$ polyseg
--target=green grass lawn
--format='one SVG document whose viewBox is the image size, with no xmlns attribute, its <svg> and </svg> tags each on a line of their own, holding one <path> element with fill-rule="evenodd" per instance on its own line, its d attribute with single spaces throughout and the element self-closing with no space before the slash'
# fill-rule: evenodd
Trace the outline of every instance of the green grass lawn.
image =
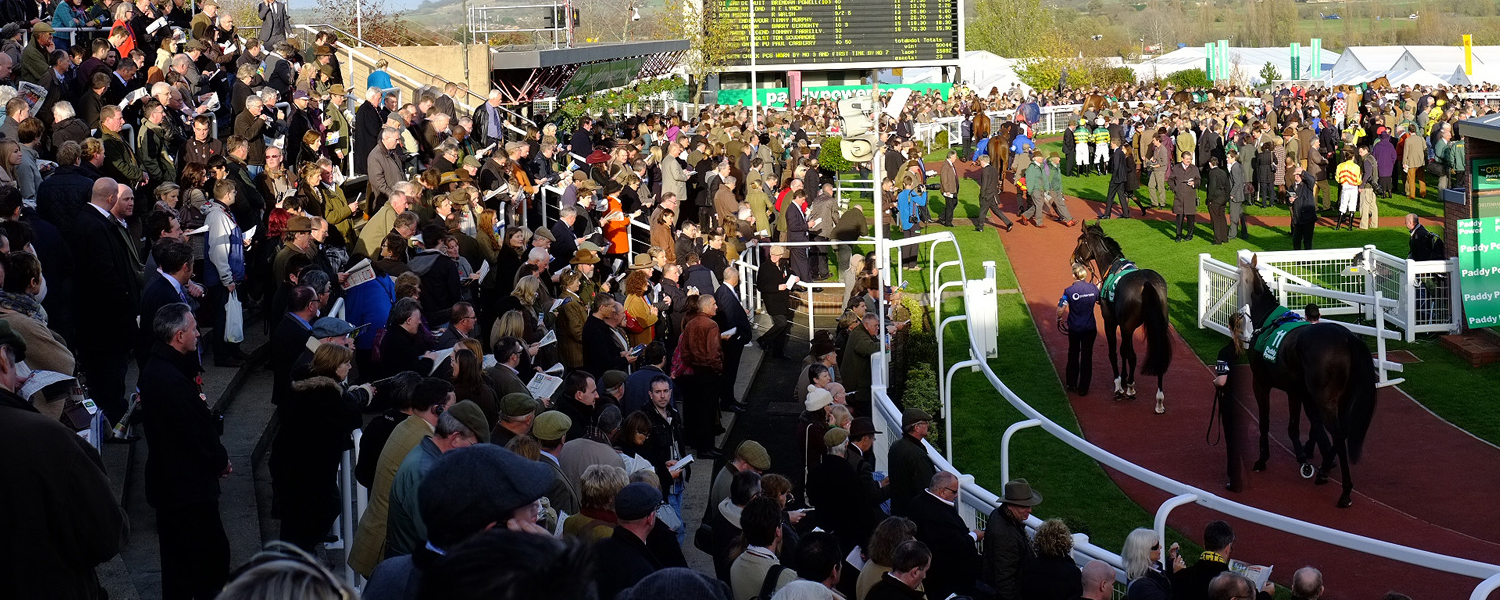
<svg viewBox="0 0 1500 600">
<path fill-rule="evenodd" d="M 1248 240 L 1234 240 L 1223 246 L 1210 246 L 1211 230 L 1207 222 L 1199 222 L 1198 236 L 1193 242 L 1170 243 L 1172 225 L 1166 221 L 1114 220 L 1104 221 L 1106 230 L 1119 241 L 1128 255 L 1144 267 L 1158 270 L 1168 281 L 1173 324 L 1198 355 L 1206 361 L 1212 359 L 1224 342 L 1221 334 L 1197 327 L 1196 317 L 1198 253 L 1208 252 L 1220 261 L 1231 262 L 1240 248 L 1271 251 L 1291 249 L 1287 227 L 1251 227 Z M 1500 388 L 1500 364 L 1474 368 L 1437 343 L 1435 335 L 1424 335 L 1412 343 L 1388 342 L 1388 350 L 1408 350 L 1424 362 L 1407 365 L 1404 372 L 1392 376 L 1407 378 L 1400 387 L 1434 413 L 1492 444 L 1500 444 L 1500 412 L 1472 400 L 1471 390 Z M 1436 218 L 1442 215 L 1442 206 L 1432 185 L 1427 196 L 1416 199 L 1398 194 L 1379 202 L 1384 227 L 1366 231 L 1335 231 L 1319 226 L 1312 242 L 1318 248 L 1343 247 L 1356 248 L 1370 243 L 1395 256 L 1406 256 L 1409 238 L 1400 217 L 1408 213 Z M 1102 201 L 1107 191 L 1107 176 L 1064 177 L 1064 193 L 1089 200 Z M 1284 207 L 1246 209 L 1249 215 L 1285 216 L 1289 213 Z M 1043 151 L 1061 151 L 1059 139 L 1041 143 Z M 1137 192 L 1143 199 L 1147 193 L 1143 188 Z M 1333 216 L 1334 211 L 1325 211 L 1324 216 Z"/>
<path fill-rule="evenodd" d="M 1151 526 L 1153 516 L 1123 493 L 1096 462 L 1040 430 L 1032 429 L 1016 434 L 1012 444 L 1011 476 L 1026 478 L 1048 499 L 1035 511 L 1039 518 L 1065 518 L 1077 532 L 1088 533 L 1094 544 L 1118 553 L 1131 529 Z M 1061 382 L 1051 364 L 1022 294 L 1004 293 L 999 296 L 999 337 L 1006 349 L 988 363 L 1017 395 L 1048 417 L 1076 433 L 1081 433 Z M 977 484 L 997 493 L 1001 488 L 1000 435 L 1009 425 L 1025 418 L 995 391 L 981 374 L 961 369 L 953 381 L 954 455 L 957 468 L 975 476 Z M 959 241 L 968 278 L 982 278 L 984 261 L 996 261 L 996 286 L 1003 291 L 1018 287 L 1008 256 L 994 228 L 978 233 L 964 225 L 952 229 Z M 967 358 L 968 332 L 961 322 L 947 328 L 945 367 Z M 960 192 L 959 223 L 967 226 L 967 219 L 978 212 L 976 181 L 964 180 Z M 961 298 L 943 300 L 943 318 L 963 311 Z M 951 244 L 938 249 L 938 262 L 956 259 Z M 1198 546 L 1174 532 L 1169 536 L 1195 554 Z M 926 291 L 926 281 L 912 280 L 906 289 L 913 293 Z"/>
</svg>

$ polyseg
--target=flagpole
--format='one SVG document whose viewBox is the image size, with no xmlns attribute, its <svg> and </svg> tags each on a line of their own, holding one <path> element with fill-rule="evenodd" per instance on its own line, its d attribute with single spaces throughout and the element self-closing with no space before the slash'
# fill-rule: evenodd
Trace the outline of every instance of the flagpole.
<svg viewBox="0 0 1500 600">
<path fill-rule="evenodd" d="M 758 82 L 756 64 L 756 24 L 754 4 L 755 0 L 748 0 L 749 10 L 749 37 L 750 59 L 750 88 L 752 114 L 751 118 L 752 130 L 758 130 L 759 125 L 758 112 Z"/>
</svg>

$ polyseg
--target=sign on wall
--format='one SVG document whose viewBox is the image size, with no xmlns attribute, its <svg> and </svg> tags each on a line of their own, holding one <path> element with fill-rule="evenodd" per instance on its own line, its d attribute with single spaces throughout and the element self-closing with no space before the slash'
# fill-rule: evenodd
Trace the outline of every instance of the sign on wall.
<svg viewBox="0 0 1500 600">
<path fill-rule="evenodd" d="M 1458 257 L 1460 272 L 1460 286 L 1466 323 L 1469 328 L 1494 327 L 1500 324 L 1500 216 L 1487 218 L 1459 220 L 1457 226 Z"/>
</svg>

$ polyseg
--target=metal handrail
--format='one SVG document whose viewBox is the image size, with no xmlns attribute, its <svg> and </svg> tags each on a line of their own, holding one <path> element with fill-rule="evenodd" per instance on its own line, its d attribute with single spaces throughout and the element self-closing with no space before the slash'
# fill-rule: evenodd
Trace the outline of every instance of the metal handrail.
<svg viewBox="0 0 1500 600">
<path fill-rule="evenodd" d="M 380 46 L 368 42 L 351 33 L 331 24 L 316 24 L 312 25 L 296 25 L 296 27 L 316 34 L 320 28 L 331 30 L 355 40 L 359 40 L 363 47 L 371 48 L 380 54 L 396 60 L 406 66 L 431 78 L 447 83 L 452 81 L 424 69 L 389 51 Z M 516 112 L 502 106 L 497 108 L 522 121 L 534 127 L 538 125 L 534 121 Z M 489 99 L 464 86 L 464 93 L 480 100 L 480 105 Z M 342 42 L 334 41 L 339 47 L 353 54 L 355 49 Z M 413 79 L 398 72 L 396 74 L 401 76 L 413 85 L 422 86 Z M 459 105 L 471 113 L 479 104 L 472 106 L 460 102 Z M 525 131 L 512 127 L 512 129 L 524 135 Z M 361 55 L 367 62 L 374 63 L 368 57 Z"/>
<path fill-rule="evenodd" d="M 1475 588 L 1472 599 L 1480 600 L 1500 585 L 1500 565 L 1440 554 L 1311 523 L 1236 502 L 1187 484 L 1181 483 L 1131 462 L 1101 448 L 1053 421 L 1020 398 L 1002 381 L 985 360 L 976 360 L 973 365 L 982 372 L 993 388 L 1021 414 L 1022 422 L 1039 428 L 1109 469 L 1164 492 L 1176 499 L 1192 497 L 1191 502 L 1212 511 L 1305 538 L 1412 565 L 1485 580 Z M 874 391 L 878 413 L 890 423 L 899 423 L 899 410 L 885 392 L 883 357 L 878 354 L 871 359 L 877 379 Z M 961 486 L 966 504 L 978 502 L 977 509 L 998 507 L 998 497 L 978 485 L 965 483 Z M 940 469 L 960 473 L 940 450 L 924 442 L 928 455 Z M 1090 549 L 1078 548 L 1086 554 L 1102 558 L 1119 568 L 1123 565 Z M 1161 522 L 1173 507 L 1164 503 L 1157 515 Z M 971 343 L 969 350 L 973 357 L 981 354 Z M 941 349 L 945 341 L 940 335 L 938 342 Z M 1008 464 L 1002 464 L 1002 471 L 1009 471 Z"/>
</svg>

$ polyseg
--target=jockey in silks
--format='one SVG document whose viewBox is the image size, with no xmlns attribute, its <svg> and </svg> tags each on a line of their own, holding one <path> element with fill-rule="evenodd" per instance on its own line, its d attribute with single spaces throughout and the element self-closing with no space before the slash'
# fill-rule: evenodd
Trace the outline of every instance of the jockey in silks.
<svg viewBox="0 0 1500 600">
<path fill-rule="evenodd" d="M 1090 154 L 1090 145 L 1093 139 L 1091 130 L 1089 128 L 1086 121 L 1080 120 L 1079 125 L 1075 133 L 1075 155 L 1076 173 L 1082 175 L 1088 170 Z"/>
<path fill-rule="evenodd" d="M 1095 127 L 1092 134 L 1092 140 L 1094 144 L 1094 167 L 1101 174 L 1108 174 L 1107 165 L 1109 159 L 1110 147 L 1110 134 L 1104 118 L 1098 117 L 1095 121 Z"/>
</svg>

